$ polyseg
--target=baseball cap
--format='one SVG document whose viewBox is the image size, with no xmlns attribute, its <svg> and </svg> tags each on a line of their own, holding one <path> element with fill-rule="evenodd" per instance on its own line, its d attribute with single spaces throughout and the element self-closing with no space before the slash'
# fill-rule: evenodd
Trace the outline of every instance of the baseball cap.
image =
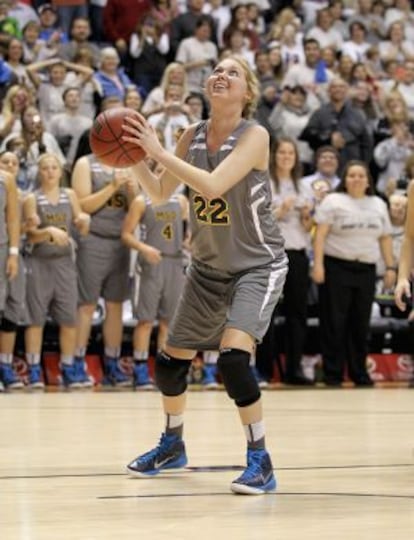
<svg viewBox="0 0 414 540">
<path fill-rule="evenodd" d="M 48 10 L 54 12 L 52 13 L 57 13 L 55 7 L 51 4 L 49 3 L 47 3 L 40 6 L 39 7 L 37 11 L 40 16 L 41 14 Z"/>
</svg>

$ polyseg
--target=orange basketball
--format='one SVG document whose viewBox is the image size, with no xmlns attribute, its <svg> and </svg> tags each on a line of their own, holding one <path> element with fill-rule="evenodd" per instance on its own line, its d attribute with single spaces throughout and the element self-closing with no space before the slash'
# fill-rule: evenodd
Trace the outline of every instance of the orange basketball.
<svg viewBox="0 0 414 540">
<path fill-rule="evenodd" d="M 125 117 L 135 115 L 135 110 L 122 107 L 116 107 L 100 113 L 95 120 L 90 131 L 89 139 L 91 150 L 99 161 L 105 165 L 116 168 L 124 168 L 132 166 L 142 160 L 145 156 L 144 150 L 140 147 L 129 142 L 123 141 L 122 136 L 127 133 L 122 128 Z"/>
</svg>

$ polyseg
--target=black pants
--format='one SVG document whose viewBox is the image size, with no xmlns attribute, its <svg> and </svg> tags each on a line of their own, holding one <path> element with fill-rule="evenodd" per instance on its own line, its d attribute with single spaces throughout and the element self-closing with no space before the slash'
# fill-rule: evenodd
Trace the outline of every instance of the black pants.
<svg viewBox="0 0 414 540">
<path fill-rule="evenodd" d="M 343 379 L 344 369 L 347 364 L 349 377 L 356 383 L 363 382 L 369 378 L 366 369 L 366 357 L 368 353 L 368 338 L 371 309 L 375 293 L 375 265 L 339 259 L 325 256 L 325 282 L 319 288 L 321 343 L 323 362 L 324 379 L 328 383 L 340 383 Z"/>
</svg>

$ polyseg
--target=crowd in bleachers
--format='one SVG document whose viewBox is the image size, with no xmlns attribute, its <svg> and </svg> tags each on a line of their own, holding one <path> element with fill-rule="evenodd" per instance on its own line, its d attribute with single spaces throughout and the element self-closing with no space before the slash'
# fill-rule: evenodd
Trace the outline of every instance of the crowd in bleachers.
<svg viewBox="0 0 414 540">
<path fill-rule="evenodd" d="M 140 185 L 127 169 L 121 172 L 104 167 L 90 154 L 89 131 L 97 114 L 112 107 L 126 106 L 141 112 L 157 132 L 166 149 L 174 151 L 179 136 L 188 125 L 207 117 L 208 105 L 203 94 L 204 85 L 218 60 L 233 54 L 241 55 L 254 71 L 260 84 L 260 97 L 253 117 L 268 130 L 272 141 L 270 171 L 275 214 L 285 235 L 292 276 L 285 288 L 287 361 L 285 383 L 309 384 L 299 367 L 306 329 L 307 300 L 317 287 L 309 282 L 316 224 L 333 223 L 335 207 L 321 206 L 327 194 L 339 188 L 346 193 L 350 162 L 366 163 L 366 191 L 379 197 L 382 235 L 392 240 L 391 252 L 381 241 L 378 249 L 364 263 L 374 264 L 374 283 L 367 281 L 378 292 L 392 292 L 405 220 L 407 186 L 414 177 L 414 14 L 410 0 L 81 0 L 30 1 L 0 0 L 0 168 L 5 179 L 0 183 L 5 223 L 0 225 L 0 247 L 4 247 L 0 308 L 3 317 L 0 332 L 0 385 L 11 389 L 23 386 L 11 369 L 17 325 L 26 325 L 26 357 L 31 387 L 43 387 L 41 372 L 42 330 L 48 314 L 60 325 L 62 381 L 68 387 L 91 386 L 84 362 L 95 306 L 101 297 L 105 302 L 103 366 L 107 383 L 117 385 L 130 384 L 119 365 L 122 343 L 122 308 L 128 294 L 129 252 L 122 238 L 148 262 L 156 260 L 154 252 L 141 253 L 142 245 L 131 240 L 124 221 L 134 198 L 140 195 Z M 20 267 L 26 267 L 29 312 L 7 312 L 6 274 L 13 277 L 19 272 L 8 259 L 16 255 L 11 220 L 21 221 Z M 54 255 L 64 256 L 62 268 L 72 305 L 61 298 L 46 279 L 38 292 L 33 286 L 33 275 L 45 272 L 33 263 L 37 256 L 45 259 L 48 269 Z M 133 354 L 136 365 L 133 382 L 137 388 L 152 387 L 147 367 L 149 340 L 147 324 L 147 337 L 137 336 Z M 12 183 L 16 183 L 22 216 L 8 213 L 6 204 L 14 199 Z M 357 367 L 347 365 L 356 385 L 369 385 L 372 381 Z M 53 204 L 62 205 L 65 223 L 49 222 Z M 206 383 L 215 385 L 214 361 L 206 361 Z M 340 385 L 341 376 L 326 369 L 326 384 Z M 272 376 L 259 360 L 261 379 Z M 319 267 L 312 277 L 317 284 L 323 281 Z M 351 242 L 368 247 L 357 233 Z M 71 273 L 74 244 L 78 260 Z M 102 262 L 102 256 L 115 261 L 112 266 Z M 181 203 L 180 219 L 187 216 Z M 158 345 L 165 341 L 165 328 Z M 342 255 L 333 249 L 333 259 Z M 142 217 L 132 219 L 136 227 Z"/>
</svg>

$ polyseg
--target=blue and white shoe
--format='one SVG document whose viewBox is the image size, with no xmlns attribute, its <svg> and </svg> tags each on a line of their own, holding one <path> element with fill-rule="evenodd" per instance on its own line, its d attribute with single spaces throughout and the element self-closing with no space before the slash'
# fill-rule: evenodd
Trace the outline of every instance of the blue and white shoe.
<svg viewBox="0 0 414 540">
<path fill-rule="evenodd" d="M 132 383 L 131 378 L 127 374 L 123 372 L 119 366 L 119 359 L 110 357 L 104 357 L 104 372 L 105 376 L 103 382 L 104 385 L 112 385 L 118 387 L 130 387 Z"/>
<path fill-rule="evenodd" d="M 204 364 L 203 369 L 203 373 L 202 384 L 205 389 L 214 389 L 218 388 L 218 383 L 216 378 L 217 374 L 217 365 L 215 364 Z"/>
<path fill-rule="evenodd" d="M 80 384 L 83 388 L 89 388 L 93 386 L 93 382 L 89 376 L 86 370 L 86 365 L 84 357 L 74 357 L 74 366 L 76 375 L 78 380 Z"/>
<path fill-rule="evenodd" d="M 130 475 L 139 477 L 146 476 L 153 476 L 164 470 L 176 469 L 185 467 L 187 463 L 187 459 L 184 442 L 181 438 L 176 435 L 168 435 L 163 433 L 157 447 L 138 457 L 127 465 L 127 471 Z"/>
<path fill-rule="evenodd" d="M 11 364 L 7 363 L 0 363 L 0 378 L 4 385 L 6 389 L 15 390 L 22 389 L 24 386 L 23 382 L 19 380 L 15 373 Z"/>
<path fill-rule="evenodd" d="M 61 364 L 61 372 L 63 385 L 67 388 L 81 388 L 82 385 L 74 362 L 73 364 Z"/>
<path fill-rule="evenodd" d="M 41 368 L 40 364 L 34 364 L 28 366 L 28 384 L 30 388 L 35 389 L 43 389 L 45 385 L 42 379 L 42 375 Z"/>
<path fill-rule="evenodd" d="M 273 471 L 272 463 L 269 455 L 267 451 L 263 449 L 248 449 L 247 454 L 247 467 L 239 478 L 232 482 L 231 489 L 234 493 L 250 495 L 259 495 L 276 490 L 276 480 Z"/>
<path fill-rule="evenodd" d="M 134 364 L 133 375 L 133 384 L 134 388 L 141 390 L 151 390 L 155 389 L 155 385 L 150 376 L 147 362 L 138 362 Z"/>
</svg>

